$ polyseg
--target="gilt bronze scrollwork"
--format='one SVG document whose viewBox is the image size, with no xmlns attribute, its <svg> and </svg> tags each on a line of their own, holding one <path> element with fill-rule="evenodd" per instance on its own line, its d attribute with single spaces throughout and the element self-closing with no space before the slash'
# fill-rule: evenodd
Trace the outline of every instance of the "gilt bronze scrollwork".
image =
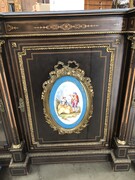
<svg viewBox="0 0 135 180">
<path fill-rule="evenodd" d="M 44 82 L 43 85 L 42 99 L 43 101 L 43 109 L 45 117 L 46 122 L 56 131 L 60 134 L 64 134 L 79 133 L 87 126 L 93 112 L 93 98 L 94 94 L 90 79 L 89 77 L 85 77 L 85 71 L 79 68 L 79 64 L 75 61 L 68 61 L 67 65 L 66 65 L 62 62 L 58 62 L 58 64 L 54 66 L 54 71 L 53 71 L 49 73 L 50 77 L 50 79 Z"/>
</svg>

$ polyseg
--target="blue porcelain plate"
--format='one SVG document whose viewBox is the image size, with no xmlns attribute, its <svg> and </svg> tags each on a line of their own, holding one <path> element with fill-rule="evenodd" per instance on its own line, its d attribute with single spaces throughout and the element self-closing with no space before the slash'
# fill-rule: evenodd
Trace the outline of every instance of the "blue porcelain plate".
<svg viewBox="0 0 135 180">
<path fill-rule="evenodd" d="M 57 124 L 63 128 L 67 129 L 71 129 L 74 128 L 80 124 L 86 112 L 87 108 L 87 96 L 84 88 L 80 81 L 76 78 L 72 76 L 63 76 L 55 81 L 54 85 L 52 87 L 49 98 L 49 106 L 51 115 L 54 120 Z"/>
</svg>

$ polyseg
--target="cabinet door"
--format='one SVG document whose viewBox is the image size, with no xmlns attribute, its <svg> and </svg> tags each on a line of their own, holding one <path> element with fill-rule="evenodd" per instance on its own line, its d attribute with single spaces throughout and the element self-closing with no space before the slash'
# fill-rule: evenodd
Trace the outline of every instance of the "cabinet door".
<svg viewBox="0 0 135 180">
<path fill-rule="evenodd" d="M 27 39 L 23 38 L 21 40 L 16 38 L 9 40 L 10 55 L 14 73 L 17 88 L 21 97 L 20 97 L 24 102 L 25 107 L 22 112 L 23 121 L 26 137 L 27 135 L 26 141 L 31 151 L 37 150 L 52 151 L 60 149 L 61 150 L 85 149 L 92 148 L 101 149 L 110 146 L 110 142 L 112 138 L 114 122 L 117 118 L 116 110 L 119 105 L 117 102 L 118 100 L 118 94 L 120 83 L 120 78 L 122 63 L 122 53 L 118 52 L 123 52 L 124 36 L 120 35 L 97 35 L 93 36 L 84 36 L 74 37 L 70 36 L 66 37 L 57 37 L 31 38 Z M 67 65 L 69 61 L 74 61 L 79 64 L 79 68 L 85 73 L 85 76 L 90 78 L 94 93 L 93 102 L 93 112 L 92 116 L 88 121 L 87 126 L 85 127 L 78 133 L 61 134 L 60 132 L 53 127 L 52 122 L 48 123 L 47 119 L 44 115 L 44 108 L 43 101 L 41 98 L 43 90 L 43 85 L 45 81 L 50 80 L 51 73 L 56 67 L 56 66 L 60 60 L 64 65 Z"/>
</svg>

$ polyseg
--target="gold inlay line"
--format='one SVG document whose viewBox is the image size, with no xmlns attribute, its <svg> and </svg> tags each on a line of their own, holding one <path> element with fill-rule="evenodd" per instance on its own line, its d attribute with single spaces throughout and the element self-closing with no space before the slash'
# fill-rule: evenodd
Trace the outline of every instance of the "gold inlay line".
<svg viewBox="0 0 135 180">
<path fill-rule="evenodd" d="M 107 93 L 106 111 L 105 120 L 104 133 L 104 137 L 106 141 L 107 135 L 108 120 L 109 116 L 110 102 L 111 97 L 112 79 L 113 75 L 114 57 L 114 53 L 115 49 L 114 48 L 110 48 L 109 45 L 105 45 L 99 44 L 96 45 L 92 44 L 84 44 L 78 45 L 78 44 L 76 45 L 62 45 L 56 46 L 58 45 L 50 46 L 26 46 L 22 47 L 22 52 L 18 52 L 19 63 L 20 67 L 22 80 L 25 97 L 26 104 L 28 116 L 29 123 L 31 135 L 32 141 L 33 144 L 37 144 L 39 143 L 35 141 L 34 130 L 33 126 L 31 113 L 30 108 L 30 104 L 29 100 L 27 87 L 25 74 L 23 62 L 23 56 L 26 56 L 27 52 L 27 51 L 40 50 L 58 50 L 63 49 L 61 50 L 79 49 L 84 49 L 89 48 L 87 49 L 96 48 L 106 48 L 106 51 L 110 53 L 111 53 L 110 67 L 109 72 L 108 88 Z"/>
</svg>

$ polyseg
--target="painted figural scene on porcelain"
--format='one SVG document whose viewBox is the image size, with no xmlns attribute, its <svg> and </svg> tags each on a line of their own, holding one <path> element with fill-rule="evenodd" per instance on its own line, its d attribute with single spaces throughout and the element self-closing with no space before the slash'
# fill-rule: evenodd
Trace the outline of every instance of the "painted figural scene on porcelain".
<svg viewBox="0 0 135 180">
<path fill-rule="evenodd" d="M 79 81 L 75 78 L 71 76 L 63 76 L 57 80 L 52 88 L 50 95 L 49 102 L 50 110 L 53 117 L 55 119 L 58 124 L 64 128 L 73 128 L 78 125 L 84 116 L 84 115 L 86 111 L 87 102 L 86 97 L 86 93 L 83 87 Z"/>
<path fill-rule="evenodd" d="M 89 77 L 85 77 L 85 72 L 81 69 L 79 68 L 79 64 L 75 61 L 68 61 L 67 65 L 60 61 L 57 65 L 54 66 L 54 71 L 49 72 L 50 78 L 50 79 L 44 82 L 43 85 L 42 99 L 43 101 L 43 109 L 46 121 L 54 131 L 58 131 L 59 134 L 63 134 L 80 133 L 88 124 L 89 120 L 92 116 L 93 110 L 93 98 L 94 94 L 92 84 L 91 86 L 91 81 Z"/>
</svg>

